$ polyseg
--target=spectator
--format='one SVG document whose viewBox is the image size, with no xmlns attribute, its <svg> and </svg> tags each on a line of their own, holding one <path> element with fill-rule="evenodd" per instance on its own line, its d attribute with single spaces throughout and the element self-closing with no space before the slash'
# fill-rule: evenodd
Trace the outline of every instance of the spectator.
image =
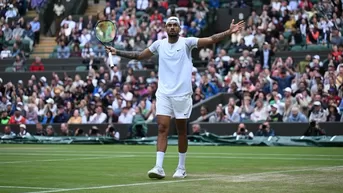
<svg viewBox="0 0 343 193">
<path fill-rule="evenodd" d="M 253 139 L 254 135 L 252 132 L 249 132 L 244 123 L 240 123 L 238 126 L 238 128 L 236 132 L 234 132 L 233 136 L 236 137 L 236 140 L 241 139 Z"/>
<path fill-rule="evenodd" d="M 298 107 L 293 107 L 291 113 L 291 114 L 288 118 L 287 122 L 292 122 L 294 123 L 299 122 L 297 123 L 301 122 L 300 123 L 308 122 L 308 120 L 305 115 L 300 112 L 299 111 Z"/>
<path fill-rule="evenodd" d="M 67 46 L 64 45 L 66 44 L 62 41 L 60 41 L 60 45 L 57 49 L 57 57 L 60 58 L 69 58 L 70 56 L 70 48 Z"/>
<path fill-rule="evenodd" d="M 34 62 L 32 63 L 30 67 L 30 71 L 33 72 L 44 71 L 44 66 L 42 62 L 41 63 L 41 59 L 40 57 L 36 57 Z"/>
<path fill-rule="evenodd" d="M 32 32 L 34 33 L 34 40 L 35 44 L 39 44 L 40 40 L 40 24 L 38 16 L 36 16 L 33 21 L 30 22 Z"/>
<path fill-rule="evenodd" d="M 131 124 L 133 119 L 133 117 L 129 112 L 128 114 L 129 108 L 126 106 L 122 108 L 122 112 L 120 114 L 118 121 L 118 123 L 127 124 Z"/>
<path fill-rule="evenodd" d="M 16 72 L 21 72 L 25 71 L 24 60 L 20 57 L 22 56 L 18 55 L 15 57 L 15 60 L 13 64 L 13 70 Z"/>
<path fill-rule="evenodd" d="M 227 120 L 223 112 L 222 107 L 221 105 L 218 105 L 214 114 L 215 115 L 213 115 L 209 118 L 209 122 L 212 123 L 223 122 L 227 122 Z"/>
<path fill-rule="evenodd" d="M 239 116 L 238 112 L 233 111 L 235 110 L 235 106 L 231 104 L 228 105 L 228 110 L 226 116 L 227 121 L 230 123 L 236 123 L 240 122 L 240 114 Z"/>
<path fill-rule="evenodd" d="M 8 123 L 9 124 L 26 124 L 26 118 L 23 116 L 21 114 L 22 109 L 18 107 L 17 107 L 15 112 L 13 116 L 12 115 Z"/>
<path fill-rule="evenodd" d="M 101 108 L 100 106 L 96 108 L 96 113 L 90 117 L 89 123 L 100 124 L 105 122 L 107 118 L 107 115 L 104 113 L 103 112 L 102 106 Z"/>
<path fill-rule="evenodd" d="M 23 137 L 30 137 L 31 136 L 29 132 L 26 131 L 26 125 L 25 124 L 21 124 L 19 125 L 20 131 L 18 135 L 18 136 Z"/>
<path fill-rule="evenodd" d="M 17 9 L 12 5 L 14 4 L 9 4 L 8 8 L 10 8 L 6 11 L 5 16 L 7 22 L 9 18 L 13 18 L 17 16 L 18 14 Z"/>
<path fill-rule="evenodd" d="M 282 122 L 282 117 L 280 113 L 278 111 L 278 105 L 276 104 L 272 104 L 271 106 L 271 110 L 269 116 L 267 120 L 270 122 Z"/>
<path fill-rule="evenodd" d="M 47 111 L 43 118 L 41 123 L 44 124 L 50 124 L 54 123 L 54 117 L 52 112 L 51 111 Z"/>
<path fill-rule="evenodd" d="M 321 102 L 317 101 L 313 102 L 314 108 L 310 115 L 309 120 L 312 121 L 316 121 L 318 123 L 322 122 L 326 122 L 327 118 L 327 111 L 322 109 L 321 104 Z"/>
<path fill-rule="evenodd" d="M 68 124 L 81 124 L 82 122 L 82 118 L 79 114 L 79 110 L 77 109 L 75 109 L 73 113 L 73 116 L 70 117 L 68 121 Z"/>
<path fill-rule="evenodd" d="M 3 45 L 2 47 L 3 49 L 0 54 L 0 59 L 12 58 L 10 57 L 12 57 L 12 53 L 11 50 L 8 49 L 7 45 Z"/>
<path fill-rule="evenodd" d="M 208 108 L 205 106 L 201 106 L 200 112 L 201 116 L 195 121 L 202 122 L 209 122 L 208 112 Z"/>
</svg>

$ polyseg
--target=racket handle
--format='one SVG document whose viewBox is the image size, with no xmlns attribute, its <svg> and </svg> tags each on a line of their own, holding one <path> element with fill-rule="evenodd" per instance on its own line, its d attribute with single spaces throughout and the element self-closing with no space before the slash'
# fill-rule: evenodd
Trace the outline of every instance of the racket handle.
<svg viewBox="0 0 343 193">
<path fill-rule="evenodd" d="M 111 68 L 114 66 L 113 61 L 112 55 L 111 52 L 108 52 L 108 56 L 109 62 Z"/>
</svg>

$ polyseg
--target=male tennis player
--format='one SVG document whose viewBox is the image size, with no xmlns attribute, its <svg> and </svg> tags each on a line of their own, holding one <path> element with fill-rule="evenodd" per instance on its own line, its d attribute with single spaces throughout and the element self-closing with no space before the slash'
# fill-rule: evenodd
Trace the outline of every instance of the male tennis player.
<svg viewBox="0 0 343 193">
<path fill-rule="evenodd" d="M 176 17 L 169 17 L 166 22 L 166 29 L 168 37 L 164 39 L 155 41 L 150 47 L 141 52 L 123 51 L 117 50 L 112 47 L 106 47 L 107 52 L 131 59 L 141 60 L 150 58 L 155 54 L 159 54 L 158 87 L 156 94 L 156 111 L 158 127 L 156 166 L 148 172 L 148 177 L 160 179 L 165 178 L 165 173 L 163 169 L 163 163 L 164 157 L 167 147 L 167 140 L 171 118 L 175 116 L 178 135 L 178 140 L 179 162 L 176 171 L 173 176 L 175 178 L 186 178 L 185 164 L 186 154 L 188 148 L 187 131 L 187 120 L 190 116 L 192 109 L 192 90 L 191 75 L 193 66 L 192 62 L 191 51 L 193 48 L 209 46 L 222 40 L 229 35 L 238 31 L 244 27 L 244 21 L 234 24 L 233 20 L 230 27 L 227 31 L 204 38 L 188 37 L 190 38 L 179 37 L 180 29 L 180 20 Z"/>
</svg>

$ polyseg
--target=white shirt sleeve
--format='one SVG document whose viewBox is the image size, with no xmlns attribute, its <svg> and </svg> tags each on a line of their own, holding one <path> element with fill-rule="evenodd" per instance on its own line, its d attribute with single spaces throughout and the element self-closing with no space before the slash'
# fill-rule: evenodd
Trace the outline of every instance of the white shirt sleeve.
<svg viewBox="0 0 343 193">
<path fill-rule="evenodd" d="M 157 55 L 159 52 L 159 47 L 161 42 L 162 41 L 158 40 L 156 41 L 150 45 L 148 49 L 155 55 Z"/>
<path fill-rule="evenodd" d="M 187 37 L 189 38 L 185 38 L 185 41 L 187 46 L 191 51 L 193 48 L 197 48 L 199 38 L 193 37 Z"/>
</svg>

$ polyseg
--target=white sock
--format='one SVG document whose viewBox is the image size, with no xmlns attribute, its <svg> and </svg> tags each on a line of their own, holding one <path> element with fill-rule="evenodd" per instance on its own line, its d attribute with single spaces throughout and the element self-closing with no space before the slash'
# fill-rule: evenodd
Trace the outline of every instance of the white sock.
<svg viewBox="0 0 343 193">
<path fill-rule="evenodd" d="M 186 153 L 179 153 L 179 159 L 178 168 L 186 169 L 185 168 L 185 163 L 186 157 Z"/>
<path fill-rule="evenodd" d="M 162 169 L 163 165 L 164 155 L 166 153 L 159 151 L 156 153 L 156 166 L 161 167 Z"/>
</svg>

